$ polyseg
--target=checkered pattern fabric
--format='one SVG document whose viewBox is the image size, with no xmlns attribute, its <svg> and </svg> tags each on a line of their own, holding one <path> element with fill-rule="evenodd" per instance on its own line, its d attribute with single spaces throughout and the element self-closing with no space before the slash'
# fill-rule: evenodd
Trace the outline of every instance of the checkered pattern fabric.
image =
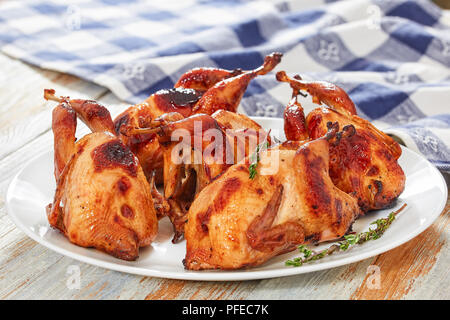
<svg viewBox="0 0 450 320">
<path fill-rule="evenodd" d="M 273 51 L 284 52 L 283 62 L 276 68 L 292 74 L 301 74 L 304 78 L 328 80 L 342 86 L 354 101 L 361 116 L 370 120 L 382 129 L 401 138 L 407 146 L 421 153 L 442 170 L 450 170 L 450 14 L 428 1 L 387 0 L 354 0 L 340 1 L 296 0 L 279 1 L 171 0 L 158 1 L 118 0 L 72 0 L 63 2 L 37 1 L 0 2 L 0 48 L 7 54 L 40 67 L 73 74 L 107 87 L 120 98 L 133 103 L 141 101 L 158 89 L 171 87 L 181 74 L 191 68 L 201 66 L 251 69 L 260 65 L 265 55 Z M 252 81 L 241 104 L 240 110 L 250 115 L 280 117 L 290 95 L 288 85 L 277 83 L 273 73 Z M 305 109 L 312 108 L 312 104 L 305 100 Z"/>
</svg>

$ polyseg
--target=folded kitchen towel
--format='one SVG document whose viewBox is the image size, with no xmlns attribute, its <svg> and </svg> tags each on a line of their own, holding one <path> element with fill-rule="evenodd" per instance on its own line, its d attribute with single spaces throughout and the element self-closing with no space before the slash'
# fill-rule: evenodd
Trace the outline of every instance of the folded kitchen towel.
<svg viewBox="0 0 450 320">
<path fill-rule="evenodd" d="M 331 81 L 344 88 L 357 105 L 358 113 L 382 129 L 397 136 L 409 147 L 423 154 L 440 169 L 450 171 L 450 14 L 429 1 L 377 0 L 320 1 L 312 0 L 262 1 L 230 1 L 186 0 L 182 1 L 94 0 L 46 1 L 0 2 L 0 48 L 4 53 L 40 67 L 72 74 L 107 87 L 120 98 L 131 103 L 139 102 L 158 89 L 171 87 L 182 73 L 191 68 L 201 66 L 252 69 L 261 64 L 265 55 L 273 51 L 284 52 L 283 62 L 276 68 L 292 74 L 300 74 L 305 78 Z M 240 110 L 250 115 L 280 117 L 290 96 L 290 90 L 286 84 L 277 82 L 272 73 L 252 81 L 241 104 Z M 304 101 L 306 111 L 313 107 L 309 100 Z"/>
</svg>

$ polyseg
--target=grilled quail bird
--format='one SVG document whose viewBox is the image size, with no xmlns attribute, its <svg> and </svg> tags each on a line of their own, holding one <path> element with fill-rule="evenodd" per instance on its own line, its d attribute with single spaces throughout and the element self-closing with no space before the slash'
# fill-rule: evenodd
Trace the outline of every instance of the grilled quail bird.
<svg viewBox="0 0 450 320">
<path fill-rule="evenodd" d="M 149 245 L 156 236 L 158 225 L 150 187 L 138 160 L 129 149 L 113 134 L 112 121 L 108 111 L 93 103 L 84 103 L 66 98 L 55 99 L 53 90 L 47 90 L 46 98 L 60 101 L 59 105 L 53 109 L 52 129 L 54 134 L 55 174 L 57 186 L 53 203 L 47 207 L 48 218 L 50 225 L 60 230 L 72 243 L 85 247 L 94 247 L 116 257 L 126 260 L 134 260 L 138 258 L 140 247 Z M 86 135 L 75 143 L 75 134 L 77 114 L 94 132 Z"/>
<path fill-rule="evenodd" d="M 356 115 L 353 103 L 344 91 L 336 86 L 329 85 L 322 82 L 307 82 L 289 77 L 283 72 L 277 72 L 278 81 L 288 82 L 294 90 L 294 97 L 285 111 L 285 130 L 286 136 L 295 140 L 316 139 L 324 135 L 328 131 L 327 124 L 337 122 L 341 126 L 353 125 L 356 130 L 355 134 L 338 145 L 330 147 L 330 176 L 334 184 L 340 189 L 348 193 L 357 199 L 362 212 L 388 207 L 403 191 L 405 184 L 405 175 L 397 160 L 403 151 L 397 142 L 370 123 Z M 314 109 L 305 118 L 302 107 L 295 97 L 299 90 L 305 90 L 321 98 L 320 100 L 331 105 Z"/>
<path fill-rule="evenodd" d="M 215 269 L 235 269 L 259 265 L 275 256 L 295 249 L 297 245 L 337 239 L 346 234 L 359 212 L 357 200 L 336 187 L 328 176 L 329 153 L 329 145 L 348 138 L 342 132 L 340 139 L 336 139 L 337 124 L 335 124 L 326 135 L 322 138 L 288 147 L 275 148 L 261 154 L 257 168 L 258 173 L 254 179 L 249 179 L 249 159 L 247 158 L 231 167 L 220 177 L 204 188 L 195 199 L 188 212 L 188 221 L 185 228 L 185 237 L 187 241 L 187 251 L 184 263 L 186 268 L 192 270 Z M 271 171 L 274 164 L 278 165 L 277 172 L 265 175 L 264 170 Z"/>
</svg>

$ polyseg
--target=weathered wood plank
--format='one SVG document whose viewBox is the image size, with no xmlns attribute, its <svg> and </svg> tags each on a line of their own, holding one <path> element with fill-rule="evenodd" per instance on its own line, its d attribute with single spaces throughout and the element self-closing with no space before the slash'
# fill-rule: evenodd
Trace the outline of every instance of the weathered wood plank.
<svg viewBox="0 0 450 320">
<path fill-rule="evenodd" d="M 449 220 L 450 208 L 450 201 L 447 201 L 446 207 L 441 215 L 434 224 L 418 236 L 407 243 L 399 247 L 378 256 L 373 263 L 380 268 L 381 281 L 379 290 L 371 290 L 367 288 L 368 274 L 360 286 L 351 294 L 351 299 L 400 299 L 409 298 L 432 299 L 450 299 L 450 282 L 448 266 L 450 262 L 448 238 L 450 238 Z M 432 272 L 435 268 L 439 268 L 437 272 Z"/>
<path fill-rule="evenodd" d="M 304 299 L 308 300 L 321 299 L 348 299 L 350 293 L 356 287 L 360 285 L 366 273 L 368 266 L 372 264 L 373 259 L 367 259 L 363 261 L 345 266 L 335 268 L 322 271 L 287 277 L 270 279 L 261 281 L 257 288 L 248 296 L 248 299 L 282 299 L 291 300 Z"/>
</svg>

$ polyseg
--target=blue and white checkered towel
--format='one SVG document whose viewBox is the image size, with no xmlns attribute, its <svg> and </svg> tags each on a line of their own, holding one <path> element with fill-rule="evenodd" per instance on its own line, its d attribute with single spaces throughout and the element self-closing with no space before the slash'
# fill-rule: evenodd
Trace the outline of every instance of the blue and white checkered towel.
<svg viewBox="0 0 450 320">
<path fill-rule="evenodd" d="M 282 63 L 276 68 L 292 74 L 298 73 L 307 78 L 328 80 L 342 86 L 354 101 L 360 115 L 374 122 L 377 126 L 402 139 L 407 146 L 422 153 L 440 169 L 450 170 L 450 13 L 440 9 L 429 1 L 383 0 L 358 0 L 336 1 L 328 4 L 314 0 L 243 1 L 173 0 L 154 1 L 120 0 L 73 0 L 64 2 L 37 0 L 0 3 L 0 44 L 2 52 L 38 66 L 72 74 L 107 87 L 119 97 L 130 102 L 139 102 L 158 89 L 171 87 L 181 74 L 192 67 L 203 66 L 251 69 L 261 64 L 265 55 L 273 51 L 280 51 L 285 54 Z M 280 117 L 291 92 L 286 84 L 277 83 L 273 73 L 254 80 L 246 93 L 240 109 L 248 114 Z"/>
</svg>

